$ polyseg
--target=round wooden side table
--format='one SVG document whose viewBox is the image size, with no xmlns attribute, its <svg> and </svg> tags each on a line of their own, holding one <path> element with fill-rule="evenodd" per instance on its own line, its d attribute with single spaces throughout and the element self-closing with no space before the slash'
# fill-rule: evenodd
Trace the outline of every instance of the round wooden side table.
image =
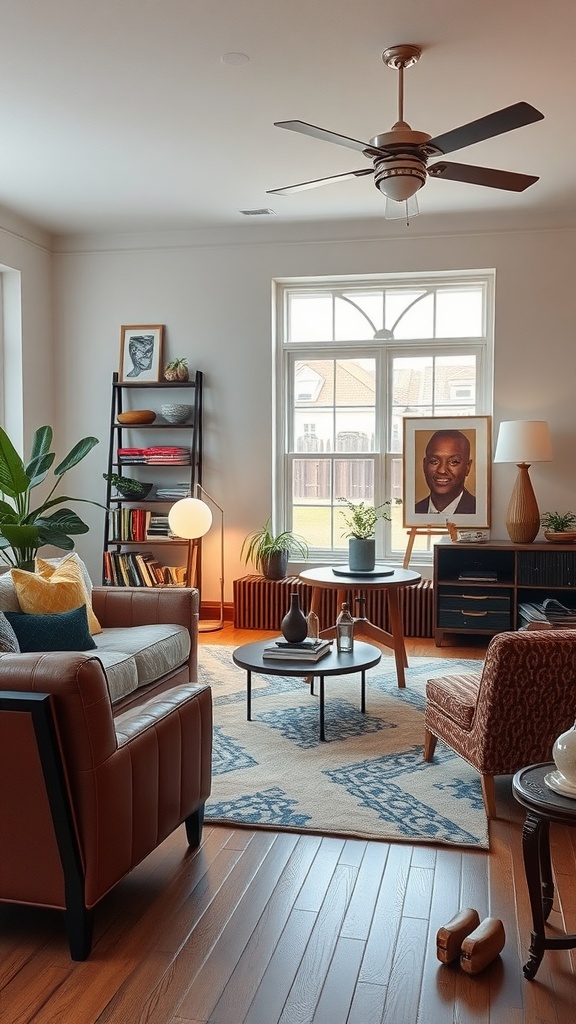
<svg viewBox="0 0 576 1024">
<path fill-rule="evenodd" d="M 341 566 L 326 566 L 302 571 L 299 575 L 301 579 L 312 586 L 311 610 L 318 612 L 320 604 L 320 590 L 325 589 L 337 589 L 337 603 L 339 608 L 345 600 L 353 607 L 353 594 L 359 594 L 361 614 L 354 619 L 354 635 L 366 637 L 394 650 L 398 687 L 405 687 L 405 668 L 408 664 L 404 642 L 403 627 L 398 594 L 400 589 L 418 584 L 421 580 L 421 575 L 413 570 L 398 568 L 383 574 L 341 574 Z M 368 620 L 364 613 L 365 605 L 365 593 L 369 590 L 384 590 L 387 595 L 390 624 L 390 631 L 385 630 Z M 335 635 L 335 627 L 330 627 L 320 633 L 323 637 Z"/>
<path fill-rule="evenodd" d="M 570 826 L 576 826 L 576 800 L 556 793 L 544 781 L 545 776 L 555 770 L 555 764 L 551 762 L 525 767 L 515 774 L 512 783 L 513 795 L 526 812 L 522 836 L 523 857 L 533 922 L 528 960 L 523 969 L 524 976 L 530 980 L 534 978 L 546 949 L 570 949 L 576 947 L 576 934 L 554 937 L 546 936 L 545 924 L 552 908 L 554 893 L 554 886 L 550 854 L 549 835 L 550 821 Z"/>
</svg>

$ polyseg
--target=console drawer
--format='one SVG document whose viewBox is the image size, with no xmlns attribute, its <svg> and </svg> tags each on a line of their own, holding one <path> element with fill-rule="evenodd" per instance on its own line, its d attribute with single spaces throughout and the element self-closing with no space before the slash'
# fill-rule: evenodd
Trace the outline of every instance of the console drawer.
<svg viewBox="0 0 576 1024">
<path fill-rule="evenodd" d="M 492 632 L 506 631 L 511 629 L 511 618 L 510 611 L 466 610 L 465 609 L 445 611 L 440 610 L 438 614 L 438 628 L 450 629 L 448 628 L 479 630 L 486 630 Z"/>
<path fill-rule="evenodd" d="M 449 594 L 440 594 L 438 600 L 438 611 L 468 611 L 472 613 L 485 611 L 509 613 L 511 608 L 511 599 L 507 593 L 483 593 L 466 592 L 458 593 L 453 591 Z"/>
<path fill-rule="evenodd" d="M 509 591 L 481 591 L 463 589 L 461 592 L 455 591 L 440 593 L 438 597 L 437 627 L 446 629 L 453 628 L 479 630 L 498 632 L 512 629 L 512 601 Z"/>
</svg>

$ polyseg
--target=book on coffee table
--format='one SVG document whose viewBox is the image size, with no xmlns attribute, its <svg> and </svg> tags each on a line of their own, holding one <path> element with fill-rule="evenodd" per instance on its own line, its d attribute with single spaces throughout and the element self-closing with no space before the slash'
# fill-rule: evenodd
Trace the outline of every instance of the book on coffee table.
<svg viewBox="0 0 576 1024">
<path fill-rule="evenodd" d="M 262 656 L 265 658 L 274 658 L 280 660 L 293 660 L 316 661 L 328 653 L 331 649 L 332 645 L 332 641 L 325 639 L 305 640 L 299 643 L 290 643 L 280 638 L 264 649 Z"/>
</svg>

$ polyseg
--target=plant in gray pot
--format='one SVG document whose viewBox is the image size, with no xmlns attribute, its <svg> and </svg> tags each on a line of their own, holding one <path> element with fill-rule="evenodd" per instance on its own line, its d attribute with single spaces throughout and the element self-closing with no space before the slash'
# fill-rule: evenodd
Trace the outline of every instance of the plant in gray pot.
<svg viewBox="0 0 576 1024">
<path fill-rule="evenodd" d="M 375 567 L 375 534 L 377 522 L 381 519 L 391 520 L 390 510 L 392 502 L 387 501 L 378 506 L 369 505 L 364 502 L 354 503 L 344 498 L 338 498 L 348 506 L 346 510 L 340 510 L 347 528 L 345 536 L 349 538 L 349 555 L 348 562 L 351 572 L 371 572 Z"/>
<path fill-rule="evenodd" d="M 246 564 L 252 562 L 257 571 L 269 579 L 282 579 L 286 577 L 289 557 L 295 555 L 306 558 L 308 554 L 308 546 L 305 539 L 289 531 L 284 531 L 274 535 L 272 531 L 270 518 L 265 525 L 258 530 L 247 535 L 243 542 L 240 554 Z"/>
</svg>

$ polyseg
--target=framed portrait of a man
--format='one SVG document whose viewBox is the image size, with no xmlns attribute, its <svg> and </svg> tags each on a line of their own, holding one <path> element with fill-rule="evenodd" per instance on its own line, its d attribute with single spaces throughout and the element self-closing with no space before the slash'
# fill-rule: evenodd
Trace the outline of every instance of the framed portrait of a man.
<svg viewBox="0 0 576 1024">
<path fill-rule="evenodd" d="M 457 417 L 404 418 L 403 457 L 403 526 L 408 527 L 444 527 L 448 521 L 456 526 L 489 528 L 490 521 L 491 416 L 463 416 Z"/>
<path fill-rule="evenodd" d="M 132 381 L 136 383 L 159 382 L 161 373 L 164 325 L 122 325 L 121 330 L 119 382 L 128 383 Z"/>
</svg>

